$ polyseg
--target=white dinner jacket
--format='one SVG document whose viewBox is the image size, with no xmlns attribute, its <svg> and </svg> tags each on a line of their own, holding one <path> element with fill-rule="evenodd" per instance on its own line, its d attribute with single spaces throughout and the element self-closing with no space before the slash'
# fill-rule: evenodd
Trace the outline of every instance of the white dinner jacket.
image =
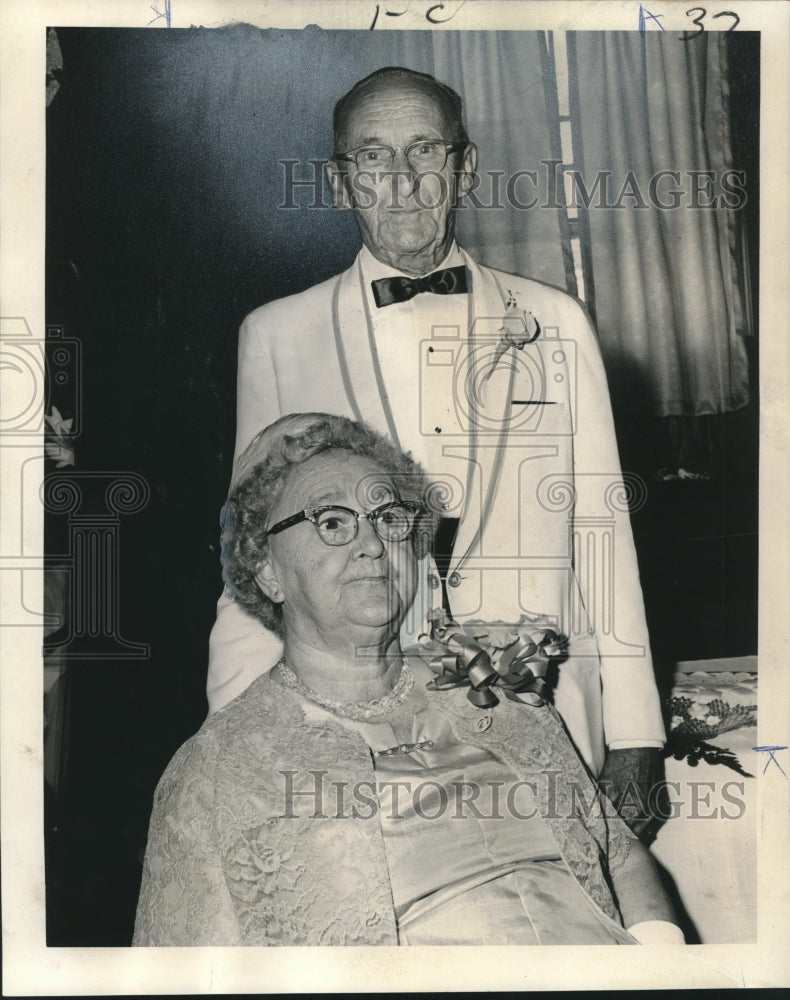
<svg viewBox="0 0 790 1000">
<path fill-rule="evenodd" d="M 554 700 L 582 756 L 597 773 L 603 762 L 605 745 L 660 745 L 665 737 L 652 667 L 640 584 L 605 375 L 596 338 L 585 312 L 576 300 L 551 286 L 480 266 L 462 251 L 470 284 L 468 336 L 427 335 L 421 346 L 419 419 L 424 433 L 441 433 L 444 469 L 428 471 L 448 475 L 462 493 L 461 518 L 448 576 L 452 611 L 457 620 L 515 621 L 524 613 L 551 614 L 570 638 L 572 655 L 562 666 Z M 244 319 L 239 335 L 236 456 L 263 427 L 289 412 L 329 412 L 360 420 L 397 441 L 397 422 L 383 389 L 359 258 L 349 270 L 303 292 L 262 306 Z M 208 690 L 211 711 L 230 700 L 279 658 L 280 643 L 225 596 L 211 637 Z M 533 342 L 507 348 L 493 365 L 504 316 L 526 308 L 538 320 L 539 332 Z"/>
</svg>

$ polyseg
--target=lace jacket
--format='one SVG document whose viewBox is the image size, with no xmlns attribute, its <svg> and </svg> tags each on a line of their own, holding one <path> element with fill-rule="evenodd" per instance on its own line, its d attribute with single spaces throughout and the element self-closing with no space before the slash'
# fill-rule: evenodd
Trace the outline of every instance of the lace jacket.
<svg viewBox="0 0 790 1000">
<path fill-rule="evenodd" d="M 331 721 L 320 728 L 304 716 L 298 695 L 265 675 L 207 722 L 175 755 L 156 789 L 133 941 L 134 945 L 397 945 L 398 934 L 379 817 L 352 794 L 365 787 L 368 806 L 376 786 L 371 750 L 361 735 Z M 599 794 L 572 747 L 556 711 L 548 706 L 535 708 L 503 699 L 492 712 L 493 724 L 479 732 L 481 712 L 468 702 L 464 689 L 431 694 L 461 742 L 486 748 L 505 761 L 522 780 L 532 782 L 539 808 L 566 863 L 593 903 L 615 920 L 621 920 L 608 878 L 626 859 L 634 836 Z"/>
</svg>

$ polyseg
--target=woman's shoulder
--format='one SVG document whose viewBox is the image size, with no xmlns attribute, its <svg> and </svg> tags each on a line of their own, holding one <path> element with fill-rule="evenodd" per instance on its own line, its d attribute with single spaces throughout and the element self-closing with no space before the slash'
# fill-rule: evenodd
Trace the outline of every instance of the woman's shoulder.
<svg viewBox="0 0 790 1000">
<path fill-rule="evenodd" d="M 175 788 L 216 783 L 228 759 L 232 758 L 237 768 L 250 756 L 265 754 L 267 747 L 274 748 L 280 743 L 284 730 L 289 724 L 289 716 L 295 715 L 283 701 L 279 688 L 266 674 L 255 680 L 247 689 L 221 709 L 208 717 L 198 731 L 181 745 L 172 758 L 159 782 L 158 795 Z M 290 718 L 290 724 L 297 720 Z"/>
<path fill-rule="evenodd" d="M 283 688 L 271 678 L 269 671 L 261 674 L 239 694 L 217 711 L 209 715 L 196 735 L 203 733 L 210 734 L 221 741 L 230 732 L 241 727 L 253 725 L 260 715 L 278 711 L 282 704 Z"/>
<path fill-rule="evenodd" d="M 226 706 L 208 718 L 199 731 L 182 745 L 170 762 L 157 787 L 154 806 L 180 825 L 200 825 L 209 814 L 224 828 L 229 822 L 252 826 L 265 819 L 282 815 L 288 800 L 289 789 L 305 782 L 313 789 L 317 775 L 337 771 L 340 776 L 354 774 L 371 761 L 362 736 L 325 720 L 320 727 L 304 713 L 297 695 L 264 675 Z"/>
<path fill-rule="evenodd" d="M 319 728 L 305 713 L 300 696 L 275 681 L 266 673 L 257 678 L 248 688 L 225 706 L 208 717 L 201 728 L 176 752 L 161 781 L 182 783 L 197 777 L 214 784 L 265 783 L 265 775 L 278 773 L 295 765 L 320 766 L 332 759 L 354 756 L 359 736 L 325 720 Z"/>
<path fill-rule="evenodd" d="M 283 687 L 265 673 L 257 678 L 240 694 L 217 712 L 209 716 L 193 739 L 211 750 L 219 759 L 238 756 L 246 751 L 257 755 L 276 752 L 290 743 L 294 733 L 305 727 L 305 719 L 300 707 Z"/>
</svg>

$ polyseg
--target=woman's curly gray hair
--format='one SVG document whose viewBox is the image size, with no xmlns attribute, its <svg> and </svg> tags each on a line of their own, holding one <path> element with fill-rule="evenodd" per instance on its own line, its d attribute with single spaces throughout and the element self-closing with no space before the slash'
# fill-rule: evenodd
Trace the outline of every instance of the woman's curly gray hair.
<svg viewBox="0 0 790 1000">
<path fill-rule="evenodd" d="M 413 538 L 416 556 L 428 552 L 437 521 L 428 481 L 422 469 L 411 457 L 365 425 L 343 417 L 321 413 L 286 415 L 260 432 L 237 460 L 230 492 L 221 514 L 221 556 L 223 580 L 237 602 L 273 632 L 282 635 L 282 606 L 273 602 L 262 593 L 255 580 L 261 564 L 268 554 L 267 528 L 269 515 L 280 498 L 289 470 L 317 454 L 331 450 L 343 450 L 371 459 L 395 484 L 401 499 L 418 500 L 426 505 L 426 513 L 419 518 Z"/>
</svg>

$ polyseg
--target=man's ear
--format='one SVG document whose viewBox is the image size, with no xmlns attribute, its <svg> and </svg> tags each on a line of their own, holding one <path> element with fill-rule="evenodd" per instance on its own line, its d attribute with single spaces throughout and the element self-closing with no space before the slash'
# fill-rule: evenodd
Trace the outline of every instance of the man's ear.
<svg viewBox="0 0 790 1000">
<path fill-rule="evenodd" d="M 329 160 L 326 164 L 326 172 L 332 193 L 334 207 L 339 210 L 349 210 L 353 207 L 345 181 L 346 175 L 346 171 L 340 169 L 334 160 Z"/>
<path fill-rule="evenodd" d="M 284 596 L 277 572 L 268 555 L 259 565 L 255 578 L 257 584 L 262 593 L 274 603 L 282 603 L 284 600 Z"/>
<path fill-rule="evenodd" d="M 477 164 L 477 150 L 474 143 L 469 143 L 466 148 L 458 172 L 458 196 L 462 197 L 472 188 Z"/>
</svg>

